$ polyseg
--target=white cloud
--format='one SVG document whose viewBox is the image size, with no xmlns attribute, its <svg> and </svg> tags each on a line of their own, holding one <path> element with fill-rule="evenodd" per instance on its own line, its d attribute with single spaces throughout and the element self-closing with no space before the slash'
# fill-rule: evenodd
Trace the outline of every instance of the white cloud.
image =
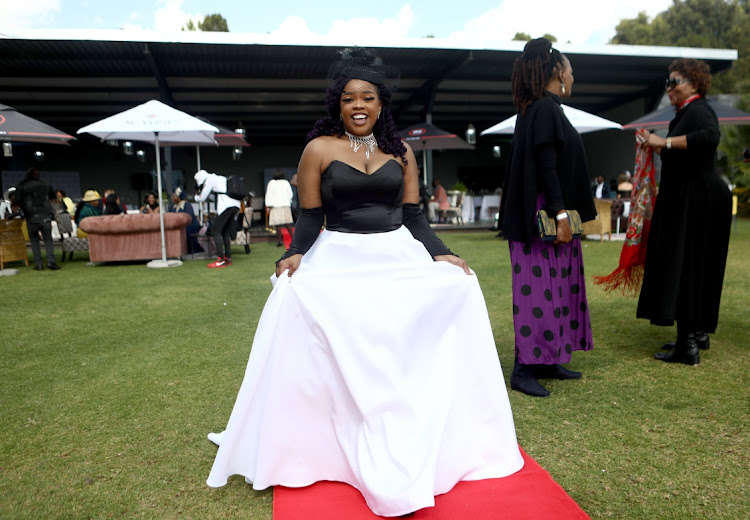
<svg viewBox="0 0 750 520">
<path fill-rule="evenodd" d="M 279 27 L 270 33 L 271 40 L 294 44 L 334 42 L 338 44 L 343 43 L 351 45 L 360 44 L 367 44 L 371 45 L 385 41 L 391 41 L 395 39 L 406 38 L 414 22 L 414 15 L 411 8 L 407 3 L 399 12 L 395 18 L 385 18 L 381 20 L 374 18 L 354 18 L 346 20 L 337 20 L 332 23 L 326 34 L 317 34 L 310 30 L 303 18 L 296 16 L 288 16 Z"/>
<path fill-rule="evenodd" d="M 411 8 L 407 3 L 399 12 L 396 18 L 387 18 L 380 20 L 373 18 L 355 18 L 348 20 L 336 20 L 328 31 L 327 36 L 339 40 L 345 41 L 350 40 L 353 44 L 367 40 L 386 41 L 390 39 L 406 38 L 414 22 L 414 15 Z"/>
<path fill-rule="evenodd" d="M 448 37 L 451 41 L 490 42 L 508 41 L 518 32 L 524 32 L 536 38 L 547 33 L 555 36 L 559 42 L 569 42 L 579 44 L 605 44 L 614 35 L 616 26 L 623 18 L 635 18 L 640 11 L 645 11 L 651 17 L 669 8 L 672 0 L 610 0 L 606 3 L 599 0 L 569 0 L 565 2 L 556 2 L 534 8 L 534 4 L 526 0 L 504 0 L 501 4 L 466 23 L 462 30 L 453 33 Z"/>
<path fill-rule="evenodd" d="M 182 27 L 186 25 L 191 18 L 194 22 L 203 21 L 204 15 L 200 14 L 189 14 L 182 10 L 182 6 L 183 0 L 159 0 L 160 7 L 154 12 L 154 30 L 168 32 L 176 31 L 180 31 Z"/>
<path fill-rule="evenodd" d="M 14 34 L 33 27 L 42 27 L 50 24 L 58 13 L 61 11 L 61 0 L 36 0 L 32 2 L 3 2 L 2 9 L 0 16 L 0 34 Z"/>
<path fill-rule="evenodd" d="M 300 44 L 306 42 L 310 42 L 319 38 L 320 36 L 316 34 L 308 28 L 306 21 L 302 17 L 296 16 L 288 16 L 279 27 L 270 33 L 271 38 L 280 42 L 287 42 L 295 44 Z"/>
</svg>

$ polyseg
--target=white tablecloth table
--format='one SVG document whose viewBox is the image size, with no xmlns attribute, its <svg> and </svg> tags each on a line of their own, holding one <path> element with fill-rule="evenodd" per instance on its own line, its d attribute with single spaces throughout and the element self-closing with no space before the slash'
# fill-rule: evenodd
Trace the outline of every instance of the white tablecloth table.
<svg viewBox="0 0 750 520">
<path fill-rule="evenodd" d="M 473 222 L 475 218 L 474 197 L 465 193 L 462 208 L 462 218 L 464 222 Z"/>
<path fill-rule="evenodd" d="M 500 206 L 500 195 L 484 195 L 482 199 L 481 207 L 478 220 L 483 221 L 494 220 L 494 215 L 498 210 Z"/>
</svg>

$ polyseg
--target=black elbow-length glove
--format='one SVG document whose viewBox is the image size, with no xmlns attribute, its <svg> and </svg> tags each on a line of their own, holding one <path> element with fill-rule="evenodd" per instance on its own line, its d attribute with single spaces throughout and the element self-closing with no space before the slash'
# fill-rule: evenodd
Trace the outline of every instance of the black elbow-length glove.
<svg viewBox="0 0 750 520">
<path fill-rule="evenodd" d="M 422 243 L 433 258 L 440 255 L 452 255 L 456 256 L 436 235 L 422 212 L 417 204 L 402 204 L 402 223 L 411 233 L 414 238 Z"/>
<path fill-rule="evenodd" d="M 319 235 L 324 221 L 325 214 L 323 206 L 309 209 L 302 208 L 295 226 L 295 230 L 293 238 L 289 248 L 276 263 L 277 266 L 280 261 L 296 254 L 305 254 L 312 246 Z"/>
</svg>

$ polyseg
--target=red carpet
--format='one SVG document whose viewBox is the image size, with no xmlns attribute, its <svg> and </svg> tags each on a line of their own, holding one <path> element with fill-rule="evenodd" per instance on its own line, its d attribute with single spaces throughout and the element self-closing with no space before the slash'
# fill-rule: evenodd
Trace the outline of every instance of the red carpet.
<svg viewBox="0 0 750 520">
<path fill-rule="evenodd" d="M 521 450 L 525 461 L 523 469 L 513 475 L 500 479 L 460 482 L 450 492 L 436 497 L 435 507 L 418 510 L 409 520 L 479 520 L 483 519 L 542 520 L 586 520 L 590 518 L 580 508 L 538 463 Z M 274 487 L 273 520 L 372 520 L 381 518 L 371 513 L 359 491 L 346 484 L 334 482 L 319 482 L 304 488 L 287 488 L 279 486 Z"/>
</svg>

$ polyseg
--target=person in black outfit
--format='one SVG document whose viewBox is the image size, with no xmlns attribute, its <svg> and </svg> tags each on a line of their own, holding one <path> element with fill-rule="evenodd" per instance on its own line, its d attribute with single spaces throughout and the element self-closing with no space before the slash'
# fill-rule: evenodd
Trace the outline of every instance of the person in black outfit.
<svg viewBox="0 0 750 520">
<path fill-rule="evenodd" d="M 596 182 L 592 188 L 592 192 L 595 198 L 602 199 L 610 199 L 610 188 L 601 175 L 596 178 Z"/>
<path fill-rule="evenodd" d="M 709 349 L 709 336 L 717 327 L 720 300 L 729 244 L 732 208 L 731 195 L 727 185 L 720 178 L 716 169 L 716 151 L 720 138 L 720 133 L 717 116 L 704 97 L 711 84 L 710 69 L 704 61 L 691 59 L 678 59 L 671 63 L 666 87 L 670 101 L 677 111 L 665 139 L 641 129 L 636 136 L 661 155 L 662 165 L 661 178 L 648 240 L 643 283 L 637 309 L 637 317 L 647 319 L 654 325 L 671 326 L 677 321 L 677 341 L 667 345 L 669 352 L 657 352 L 654 358 L 667 362 L 676 362 L 694 365 L 699 363 L 699 350 Z"/>
<path fill-rule="evenodd" d="M 48 269 L 57 270 L 61 268 L 55 263 L 54 246 L 51 234 L 51 222 L 53 211 L 49 200 L 55 198 L 55 194 L 50 185 L 40 179 L 40 174 L 37 168 L 33 167 L 28 170 L 26 179 L 16 189 L 16 199 L 25 217 L 35 263 L 34 269 L 39 271 L 43 270 L 43 266 L 39 242 L 39 234 L 41 233 L 45 245 Z"/>
<path fill-rule="evenodd" d="M 124 211 L 120 203 L 120 200 L 116 193 L 112 192 L 105 196 L 104 208 L 103 215 L 116 215 L 124 213 Z"/>
</svg>

